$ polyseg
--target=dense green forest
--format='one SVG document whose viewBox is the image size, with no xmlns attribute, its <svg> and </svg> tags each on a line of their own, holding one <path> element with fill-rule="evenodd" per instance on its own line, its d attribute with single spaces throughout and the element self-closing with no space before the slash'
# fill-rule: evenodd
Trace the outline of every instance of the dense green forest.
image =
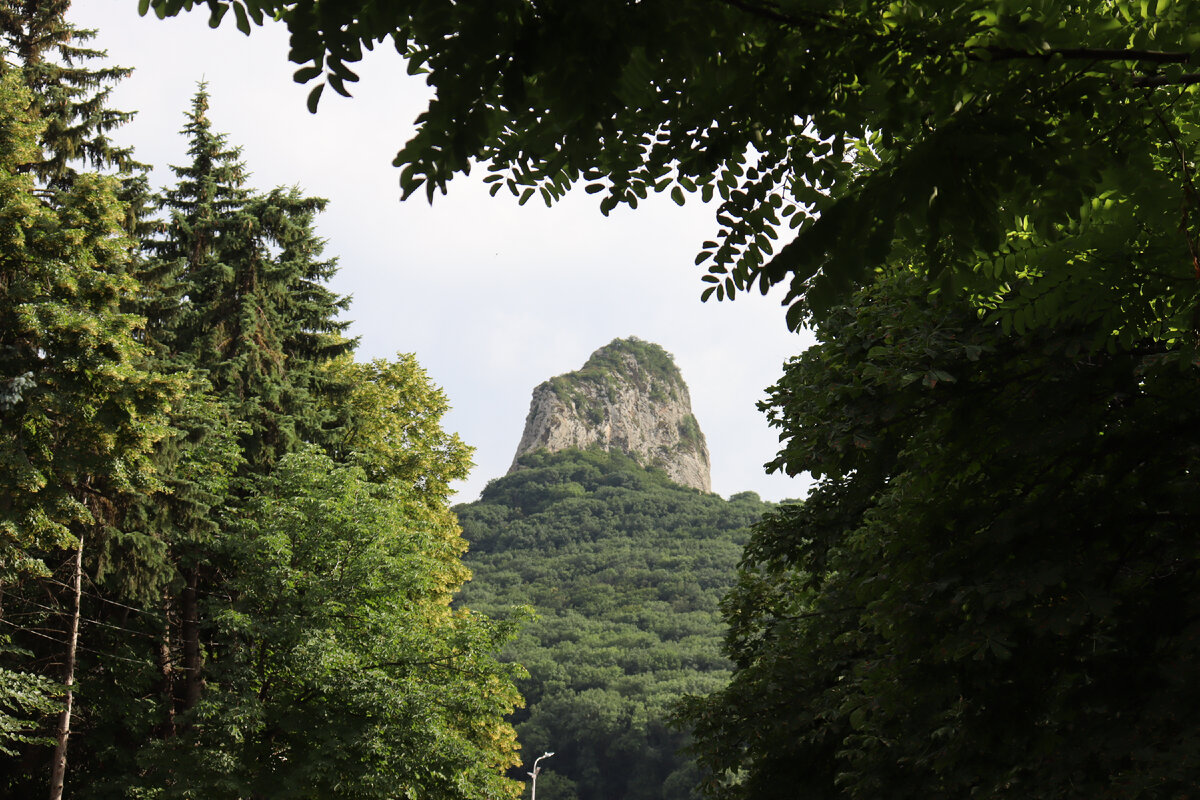
<svg viewBox="0 0 1200 800">
<path fill-rule="evenodd" d="M 141 166 L 109 137 L 129 115 L 108 108 L 108 92 L 123 75 L 87 46 L 91 34 L 65 23 L 66 1 L 0 2 L 0 8 L 0 382 L 0 796 L 57 798 L 512 797 L 521 787 L 502 773 L 518 761 L 514 732 L 504 718 L 519 702 L 511 668 L 494 657 L 509 628 L 449 605 L 467 573 L 460 560 L 465 544 L 449 507 L 450 483 L 470 469 L 470 449 L 439 426 L 448 403 L 410 355 L 363 365 L 352 360 L 356 342 L 344 336 L 347 301 L 326 288 L 336 266 L 312 227 L 325 202 L 294 189 L 252 190 L 238 152 L 213 126 L 203 85 L 182 117 L 189 158 L 162 191 L 151 192 Z"/>
<path fill-rule="evenodd" d="M 749 528 L 770 507 L 749 491 L 726 500 L 672 483 L 661 470 L 648 470 L 620 452 L 568 450 L 552 454 L 541 451 L 522 456 L 522 469 L 489 483 L 478 502 L 454 507 L 471 547 L 465 560 L 473 575 L 457 602 L 501 619 L 525 605 L 537 615 L 503 653 L 529 670 L 529 678 L 517 682 L 528 705 L 513 718 L 526 756 L 553 751 L 538 782 L 538 796 L 553 800 L 680 800 L 697 796 L 700 778 L 691 757 L 681 751 L 689 739 L 672 721 L 681 697 L 715 691 L 726 683 L 731 665 L 719 652 L 725 631 L 719 608 L 720 599 L 730 588 Z"/>
<path fill-rule="evenodd" d="M 783 438 L 773 469 L 818 477 L 810 499 L 775 509 L 748 537 L 727 603 L 729 684 L 686 704 L 705 789 L 715 798 L 1091 798 L 1184 800 L 1200 787 L 1200 693 L 1194 679 L 1200 637 L 1196 407 L 1200 386 L 1199 3 L 1110 0 L 839 2 L 749 0 L 450 3 L 437 0 L 142 0 L 163 16 L 199 6 L 249 32 L 256 23 L 288 26 L 297 81 L 345 93 L 364 51 L 389 41 L 438 91 L 396 159 L 402 193 L 434 195 L 455 175 L 483 167 L 496 191 L 553 202 L 581 182 L 607 212 L 659 192 L 716 202 L 717 233 L 699 249 L 708 298 L 781 287 L 788 326 L 814 328 L 820 345 L 790 362 L 762 407 Z M 22 797 L 66 778 L 80 797 L 486 796 L 511 794 L 513 674 L 491 655 L 506 630 L 450 603 L 465 574 L 444 483 L 467 466 L 461 447 L 436 427 L 443 402 L 411 361 L 354 366 L 311 222 L 321 203 L 293 192 L 252 193 L 196 97 L 185 130 L 193 149 L 174 186 L 151 195 L 132 158 L 105 136 L 123 118 L 102 100 L 119 71 L 87 70 L 82 37 L 61 24 L 61 0 L 0 3 L 6 55 L 0 81 L 0 409 L 5 430 L 0 514 L 4 791 Z M 595 684 L 638 665 L 620 639 L 593 638 L 607 653 L 594 664 L 553 612 L 541 623 L 577 673 L 552 676 L 518 722 L 533 749 L 557 750 L 555 723 L 576 711 L 546 701 L 558 689 L 595 700 L 596 719 L 635 711 Z M 596 501 L 574 477 L 520 496 L 521 480 L 501 481 L 479 538 L 533 545 L 524 563 L 505 565 L 512 583 L 562 536 L 520 518 Z M 578 600 L 620 614 L 615 584 L 587 580 Z M 411 435 L 377 423 L 370 411 L 395 402 L 418 427 Z M 584 781 L 566 770 L 545 789 L 582 797 Z M 603 779 L 640 772 L 615 748 Z"/>
<path fill-rule="evenodd" d="M 838 2 L 759 0 L 442 3 L 438 0 L 395 0 L 382 15 L 371 0 L 213 0 L 214 24 L 226 10 L 239 26 L 283 24 L 291 31 L 297 82 L 312 84 L 312 107 L 326 86 L 344 93 L 364 50 L 387 41 L 438 91 L 396 159 L 402 191 L 432 197 L 458 175 L 484 166 L 495 191 L 552 203 L 581 183 L 605 213 L 658 192 L 715 203 L 715 233 L 698 248 L 707 299 L 780 289 L 789 327 L 815 329 L 821 344 L 790 363 L 763 407 L 783 438 L 773 470 L 814 473 L 819 484 L 802 506 L 782 508 L 752 534 L 728 605 L 734 673 L 729 687 L 689 707 L 709 791 L 715 798 L 1187 798 L 1200 786 L 1200 699 L 1193 678 L 1200 628 L 1195 397 L 1200 393 L 1200 73 L 1200 3 L 1105 0 Z M 178 13 L 190 0 L 153 0 L 160 14 Z"/>
</svg>

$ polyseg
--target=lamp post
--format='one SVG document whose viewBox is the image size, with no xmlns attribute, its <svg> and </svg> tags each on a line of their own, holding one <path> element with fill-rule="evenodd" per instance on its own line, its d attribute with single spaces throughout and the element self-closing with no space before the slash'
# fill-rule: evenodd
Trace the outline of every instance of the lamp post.
<svg viewBox="0 0 1200 800">
<path fill-rule="evenodd" d="M 538 757 L 535 761 L 531 772 L 527 773 L 532 778 L 531 787 L 531 800 L 536 800 L 536 780 L 540 770 L 538 763 L 543 759 L 553 756 L 554 752 L 545 752 L 542 756 Z"/>
</svg>

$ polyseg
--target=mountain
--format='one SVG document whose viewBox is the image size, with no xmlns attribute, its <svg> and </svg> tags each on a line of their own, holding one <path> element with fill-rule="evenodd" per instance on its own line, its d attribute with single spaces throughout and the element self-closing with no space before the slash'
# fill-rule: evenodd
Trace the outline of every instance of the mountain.
<svg viewBox="0 0 1200 800">
<path fill-rule="evenodd" d="M 594 352 L 580 370 L 555 377 L 534 388 L 529 414 L 509 474 L 520 469 L 523 455 L 541 450 L 556 452 L 569 449 L 598 449 L 625 453 L 643 466 L 662 469 L 673 482 L 705 492 L 711 492 L 710 458 L 705 438 L 693 414 L 688 388 L 671 355 L 658 345 L 633 338 L 615 340 Z"/>
<path fill-rule="evenodd" d="M 530 676 L 518 684 L 528 706 L 514 717 L 527 769 L 543 751 L 556 754 L 543 762 L 537 788 L 539 800 L 697 800 L 700 776 L 690 757 L 679 752 L 688 736 L 670 725 L 673 706 L 685 694 L 704 694 L 726 685 L 730 664 L 720 654 L 725 628 L 718 608 L 721 599 L 732 586 L 749 528 L 770 507 L 750 491 L 726 499 L 680 485 L 663 469 L 646 467 L 619 450 L 531 451 L 521 458 L 521 469 L 488 484 L 479 501 L 455 508 L 470 546 L 464 561 L 475 577 L 463 587 L 457 604 L 499 618 L 519 614 L 513 607 L 528 606 L 535 614 L 503 656 L 526 667 Z"/>
</svg>

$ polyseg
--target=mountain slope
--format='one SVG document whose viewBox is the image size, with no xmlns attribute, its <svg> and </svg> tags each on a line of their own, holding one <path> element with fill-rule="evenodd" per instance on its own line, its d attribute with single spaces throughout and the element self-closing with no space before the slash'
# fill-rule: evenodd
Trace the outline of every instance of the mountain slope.
<svg viewBox="0 0 1200 800">
<path fill-rule="evenodd" d="M 502 616 L 513 606 L 531 605 L 541 620 L 529 624 L 505 655 L 525 665 L 531 676 L 520 686 L 529 704 L 516 718 L 527 765 L 542 752 L 553 751 L 537 784 L 541 800 L 681 800 L 694 796 L 698 777 L 689 759 L 676 753 L 686 737 L 667 726 L 673 703 L 685 693 L 704 693 L 724 685 L 729 664 L 719 654 L 723 632 L 718 603 L 731 584 L 748 530 L 769 507 L 750 491 L 726 500 L 677 485 L 662 470 L 646 469 L 622 453 L 568 450 L 530 453 L 521 459 L 522 469 L 489 484 L 478 502 L 456 508 L 471 548 L 465 561 L 475 574 L 458 601 L 474 609 Z"/>
</svg>

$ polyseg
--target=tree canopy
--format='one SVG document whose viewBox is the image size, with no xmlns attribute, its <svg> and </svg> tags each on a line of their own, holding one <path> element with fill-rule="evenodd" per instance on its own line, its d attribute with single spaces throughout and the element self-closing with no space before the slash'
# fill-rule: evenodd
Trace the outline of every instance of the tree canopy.
<svg viewBox="0 0 1200 800">
<path fill-rule="evenodd" d="M 84 166 L 136 166 L 106 135 L 128 115 L 107 108 L 107 86 L 126 71 L 82 66 L 103 55 L 81 46 L 90 35 L 65 24 L 63 0 L 0 3 L 0 403 L 0 754 L 1 795 L 91 798 L 512 798 L 521 786 L 504 775 L 518 760 L 515 732 L 504 718 L 522 701 L 512 681 L 519 670 L 496 657 L 514 628 L 450 606 L 468 572 L 460 560 L 466 546 L 450 506 L 449 482 L 469 470 L 471 449 L 441 427 L 447 400 L 410 355 L 360 366 L 340 315 L 349 303 L 326 286 L 336 267 L 313 228 L 324 201 L 287 188 L 261 192 L 248 187 L 238 151 L 213 129 L 203 88 L 193 98 L 185 129 L 189 159 L 160 197 L 149 195 L 143 175 L 95 175 Z"/>
<path fill-rule="evenodd" d="M 766 406 L 787 439 L 776 465 L 790 471 L 807 468 L 822 477 L 804 503 L 770 513 L 746 547 L 737 587 L 727 601 L 728 651 L 737 666 L 729 687 L 689 708 L 713 796 L 723 798 L 811 797 L 816 798 L 1184 798 L 1200 781 L 1196 688 L 1187 676 L 1196 658 L 1200 583 L 1193 538 L 1200 512 L 1193 484 L 1200 452 L 1194 435 L 1197 371 L 1173 364 L 1163 343 L 1145 340 L 1130 350 L 1091 352 L 1092 328 L 1064 329 L 1005 336 L 963 299 L 930 298 L 917 276 L 902 272 L 887 276 L 832 313 L 819 332 L 821 343 L 790 363 Z"/>
<path fill-rule="evenodd" d="M 140 0 L 161 16 L 205 4 L 215 26 L 229 10 L 241 30 L 276 18 L 289 27 L 297 81 L 314 83 L 313 108 L 326 84 L 345 94 L 364 50 L 387 41 L 408 58 L 410 71 L 423 73 L 437 94 L 396 159 L 403 193 L 444 191 L 451 176 L 485 164 L 495 188 L 551 202 L 577 182 L 602 195 L 602 211 L 666 190 L 681 204 L 689 193 L 719 199 L 717 231 L 697 259 L 709 263 L 704 296 L 731 297 L 742 290 L 784 285 L 793 327 L 827 306 L 884 261 L 919 251 L 918 270 L 974 297 L 1017 327 L 1101 318 L 1097 336 L 1172 338 L 1193 326 L 1197 202 L 1191 160 L 1200 136 L 1195 57 L 1200 10 L 1192 3 L 1077 0 L 869 3 L 738 0 L 605 0 L 589 4 L 508 0 L 459 4 L 414 0 L 383 3 L 357 0 Z"/>
<path fill-rule="evenodd" d="M 513 717 L 528 765 L 531 753 L 556 752 L 538 783 L 538 796 L 551 800 L 686 800 L 697 796 L 698 774 L 691 758 L 679 752 L 689 737 L 671 724 L 674 706 L 685 694 L 715 691 L 727 681 L 730 663 L 719 654 L 724 628 L 719 612 L 719 599 L 733 584 L 734 570 L 750 526 L 769 507 L 751 492 L 725 499 L 674 484 L 660 471 L 648 470 L 620 452 L 570 451 L 523 455 L 521 469 L 488 484 L 479 501 L 455 507 L 471 548 L 465 560 L 474 578 L 464 586 L 459 603 L 494 617 L 513 615 L 515 607 L 529 606 L 537 616 L 503 652 L 530 672 L 518 684 L 529 705 Z"/>
<path fill-rule="evenodd" d="M 783 286 L 790 326 L 814 325 L 822 344 L 791 363 L 764 408 L 783 435 L 775 469 L 821 476 L 808 502 L 775 510 L 747 542 L 736 586 L 726 603 L 731 684 L 688 708 L 715 797 L 944 798 L 1188 797 L 1200 783 L 1197 663 L 1196 424 L 1200 263 L 1196 153 L 1200 145 L 1200 5 L 1169 0 L 997 0 L 823 3 L 806 0 L 537 0 L 139 0 L 162 16 L 204 4 L 218 26 L 228 13 L 242 31 L 274 20 L 289 27 L 298 82 L 315 84 L 308 103 L 315 111 L 325 85 L 345 94 L 364 50 L 389 42 L 436 92 L 395 161 L 403 194 L 433 197 L 456 175 L 483 165 L 494 190 L 552 203 L 576 183 L 598 196 L 603 213 L 659 192 L 717 202 L 717 232 L 701 247 L 706 299 Z M 217 587 L 184 572 L 153 633 L 172 665 L 178 622 L 188 689 L 181 701 L 159 684 L 143 694 L 180 713 L 182 736 L 204 737 L 194 725 L 228 686 L 203 684 L 238 658 L 207 668 L 203 656 L 277 651 L 298 640 L 292 627 L 267 612 L 270 602 L 306 604 L 285 582 L 312 567 L 270 522 L 299 519 L 288 486 L 316 486 L 334 505 L 365 496 L 359 483 L 397 479 L 396 491 L 421 493 L 422 478 L 387 468 L 393 450 L 334 413 L 311 444 L 353 454 L 346 462 L 307 462 L 269 358 L 250 380 L 250 429 L 223 432 L 258 444 L 216 519 L 241 538 L 214 547 L 210 574 L 240 588 L 195 627 L 196 592 Z M 511 476 L 477 507 L 481 547 L 544 548 L 563 530 L 599 531 L 589 486 L 566 471 L 536 487 L 533 474 Z M 536 698 L 525 728 L 539 744 L 558 722 L 591 718 L 616 734 L 627 710 L 603 681 L 636 634 L 573 649 L 582 684 Z M 271 691 L 261 704 L 231 702 L 221 712 L 253 714 L 229 728 L 266 753 L 275 738 L 302 752 L 314 741 L 275 717 Z M 371 653 L 329 634 L 317 613 L 300 683 L 328 688 L 323 658 L 368 659 Z M 457 442 L 435 434 L 413 462 L 431 466 L 434 494 L 459 457 Z M 382 385 L 350 400 L 372 408 L 388 403 L 399 368 L 363 371 Z M 313 545 L 337 550 L 363 534 L 352 524 L 310 531 Z M 429 542 L 452 548 L 456 533 L 436 495 Z M 620 613 L 618 593 L 591 582 L 579 604 Z M 241 358 L 205 366 L 220 389 L 237 385 Z M 264 655 L 247 672 L 249 685 L 292 668 Z M 41 689 L 27 682 L 13 693 L 22 714 L 35 713 Z M 550 529 L 529 522 L 550 510 L 573 514 Z M 488 751 L 501 766 L 512 743 L 499 734 Z M 350 604 L 361 610 L 375 602 L 370 583 Z M 230 409 L 248 400 L 236 392 L 213 400 Z M 275 598 L 256 593 L 258 582 L 283 586 Z M 414 429 L 402 424 L 374 429 L 389 437 Z M 390 696 L 388 674 L 367 695 Z M 643 740 L 607 738 L 617 751 Z M 329 411 L 329 397 L 303 408 Z"/>
</svg>

